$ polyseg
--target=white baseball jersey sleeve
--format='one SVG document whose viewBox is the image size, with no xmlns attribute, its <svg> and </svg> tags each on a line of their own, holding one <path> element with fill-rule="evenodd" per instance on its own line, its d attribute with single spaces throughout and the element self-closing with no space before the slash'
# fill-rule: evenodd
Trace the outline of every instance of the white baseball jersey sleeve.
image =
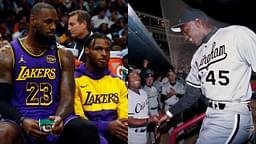
<svg viewBox="0 0 256 144">
<path fill-rule="evenodd" d="M 201 88 L 203 94 L 210 99 L 219 101 L 236 102 L 234 101 L 240 102 L 249 101 L 251 97 L 251 88 L 249 83 L 251 75 L 251 70 L 256 71 L 256 36 L 254 32 L 245 27 L 241 26 L 230 26 L 225 28 L 220 28 L 207 42 L 202 44 L 195 53 L 191 62 L 191 70 L 189 74 L 186 79 L 187 84 L 197 88 Z"/>
</svg>

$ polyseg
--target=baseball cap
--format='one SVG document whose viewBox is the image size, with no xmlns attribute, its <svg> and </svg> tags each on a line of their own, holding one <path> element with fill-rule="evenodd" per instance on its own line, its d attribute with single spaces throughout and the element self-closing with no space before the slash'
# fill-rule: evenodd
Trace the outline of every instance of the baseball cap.
<svg viewBox="0 0 256 144">
<path fill-rule="evenodd" d="M 178 23 L 172 26 L 171 29 L 174 32 L 181 32 L 181 31 L 180 27 L 184 24 L 191 21 L 195 20 L 196 18 L 207 21 L 208 19 L 207 15 L 202 11 L 198 9 L 192 8 L 186 8 L 183 12 L 181 16 L 178 20 Z"/>
<path fill-rule="evenodd" d="M 152 77 L 153 77 L 154 73 L 152 70 L 147 70 L 145 76 L 145 78 Z"/>
</svg>

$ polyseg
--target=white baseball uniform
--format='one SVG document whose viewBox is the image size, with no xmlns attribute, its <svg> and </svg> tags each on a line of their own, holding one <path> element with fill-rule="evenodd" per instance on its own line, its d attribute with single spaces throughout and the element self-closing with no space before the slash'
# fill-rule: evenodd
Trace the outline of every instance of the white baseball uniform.
<svg viewBox="0 0 256 144">
<path fill-rule="evenodd" d="M 131 117 L 138 119 L 144 119 L 149 118 L 148 101 L 148 97 L 145 91 L 141 89 L 139 91 L 140 94 L 138 94 L 133 91 L 129 89 L 128 90 L 128 98 L 129 102 L 128 107 L 128 116 Z M 131 144 L 146 144 L 147 142 L 147 133 L 146 126 L 143 126 L 139 127 L 128 127 L 128 143 Z"/>
<path fill-rule="evenodd" d="M 159 103 L 159 94 L 157 90 L 154 86 L 148 87 L 146 84 L 143 88 L 143 90 L 147 93 L 148 97 L 149 105 L 148 103 L 149 107 L 149 114 L 152 115 L 159 115 L 158 109 Z"/>
<path fill-rule="evenodd" d="M 256 34 L 244 26 L 228 26 L 230 27 L 221 28 L 214 34 L 210 38 L 207 42 L 201 44 L 201 45 L 195 53 L 191 62 L 191 70 L 186 79 L 186 83 L 191 86 L 197 88 L 201 88 L 202 93 L 209 99 L 209 106 L 206 112 L 206 116 L 203 122 L 197 143 L 201 144 L 205 143 L 210 144 L 217 143 L 221 144 L 228 143 L 244 143 L 252 134 L 254 126 L 253 127 L 252 115 L 248 104 L 251 98 L 252 92 L 250 84 L 251 70 L 256 71 Z"/>
<path fill-rule="evenodd" d="M 177 94 L 183 94 L 181 95 L 185 94 L 185 88 L 183 84 L 178 81 L 177 80 L 175 85 L 172 85 L 168 82 L 163 85 L 162 89 L 162 93 L 163 95 L 167 95 L 170 91 L 171 88 L 174 89 Z M 172 96 L 165 100 L 165 110 L 169 110 L 168 109 L 179 101 L 179 98 L 175 95 Z"/>
</svg>

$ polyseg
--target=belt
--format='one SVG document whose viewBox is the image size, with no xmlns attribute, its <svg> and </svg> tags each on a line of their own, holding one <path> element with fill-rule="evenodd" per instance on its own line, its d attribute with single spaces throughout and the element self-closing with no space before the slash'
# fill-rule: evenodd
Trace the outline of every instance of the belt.
<svg viewBox="0 0 256 144">
<path fill-rule="evenodd" d="M 224 110 L 226 106 L 226 103 L 222 103 L 214 101 L 209 101 L 208 103 L 208 107 L 214 108 L 215 109 Z M 243 104 L 247 104 L 247 106 L 250 112 L 251 110 L 250 102 L 249 104 L 248 102 Z"/>
<path fill-rule="evenodd" d="M 139 129 L 141 128 L 136 128 L 135 131 L 137 133 L 141 133 L 146 131 L 146 128 L 143 128 Z"/>
<path fill-rule="evenodd" d="M 222 103 L 210 101 L 208 104 L 208 107 L 212 107 L 211 108 L 223 110 L 225 108 L 226 104 L 224 103 Z"/>
<path fill-rule="evenodd" d="M 150 110 L 157 110 L 159 108 L 157 107 L 152 107 L 154 108 L 150 108 Z"/>
</svg>

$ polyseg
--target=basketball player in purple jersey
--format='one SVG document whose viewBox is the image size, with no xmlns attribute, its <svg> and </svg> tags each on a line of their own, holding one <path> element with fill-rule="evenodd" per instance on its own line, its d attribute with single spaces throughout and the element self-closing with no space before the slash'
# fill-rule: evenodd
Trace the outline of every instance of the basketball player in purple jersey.
<svg viewBox="0 0 256 144">
<path fill-rule="evenodd" d="M 0 121 L 0 144 L 20 144 L 30 143 L 28 144 L 41 143 L 47 144 L 58 143 L 62 144 L 69 143 L 77 144 L 84 143 L 93 144 L 99 143 L 99 138 L 97 128 L 86 121 L 72 114 L 73 110 L 75 84 L 73 75 L 74 73 L 74 56 L 69 52 L 56 47 L 55 33 L 57 20 L 57 13 L 52 5 L 45 3 L 38 3 L 31 9 L 30 20 L 30 30 L 28 36 L 24 38 L 12 41 L 10 46 L 0 50 L 0 116 L 2 117 Z M 54 120 L 53 129 L 49 132 L 41 131 L 39 127 L 39 119 L 47 119 Z"/>
</svg>

